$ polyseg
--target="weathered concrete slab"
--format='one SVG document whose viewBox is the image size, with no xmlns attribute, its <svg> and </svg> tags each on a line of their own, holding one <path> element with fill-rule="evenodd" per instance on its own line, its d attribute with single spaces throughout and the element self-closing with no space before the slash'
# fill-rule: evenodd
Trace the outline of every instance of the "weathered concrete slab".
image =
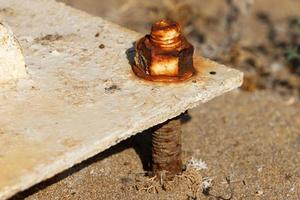
<svg viewBox="0 0 300 200">
<path fill-rule="evenodd" d="M 198 67 L 202 67 L 197 76 L 185 83 L 175 84 L 150 83 L 135 78 L 131 70 L 126 53 L 134 41 L 142 35 L 113 24 L 97 17 L 93 17 L 80 11 L 67 7 L 52 0 L 0 0 L 0 19 L 10 25 L 23 47 L 29 78 L 0 85 L 0 199 L 4 199 L 66 169 L 141 131 L 178 115 L 186 110 L 235 88 L 242 83 L 242 73 L 202 58 L 197 59 Z M 104 44 L 105 48 L 99 48 L 99 44 Z"/>
</svg>

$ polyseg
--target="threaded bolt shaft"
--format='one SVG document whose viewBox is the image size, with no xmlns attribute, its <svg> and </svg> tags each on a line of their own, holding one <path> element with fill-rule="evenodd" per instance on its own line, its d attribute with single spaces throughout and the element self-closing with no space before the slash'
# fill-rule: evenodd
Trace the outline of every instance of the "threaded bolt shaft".
<svg viewBox="0 0 300 200">
<path fill-rule="evenodd" d="M 181 146 L 181 125 L 180 116 L 177 117 L 157 126 L 154 131 L 152 135 L 152 151 L 153 171 L 155 175 L 159 178 L 164 180 L 168 180 L 172 179 L 175 175 L 180 173 L 182 170 Z"/>
</svg>

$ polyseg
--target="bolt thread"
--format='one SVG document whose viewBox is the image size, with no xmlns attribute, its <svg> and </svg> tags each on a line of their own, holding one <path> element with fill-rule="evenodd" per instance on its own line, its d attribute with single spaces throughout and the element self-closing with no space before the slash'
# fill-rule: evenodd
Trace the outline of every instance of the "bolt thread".
<svg viewBox="0 0 300 200">
<path fill-rule="evenodd" d="M 152 33 L 150 36 L 150 38 L 153 44 L 162 48 L 170 48 L 174 49 L 180 47 L 181 43 L 181 35 L 176 36 L 168 39 L 164 38 L 163 38 Z"/>
<path fill-rule="evenodd" d="M 160 178 L 167 179 L 165 180 L 171 179 L 177 174 L 182 171 L 181 148 L 181 124 L 180 117 L 176 118 L 168 121 L 163 124 L 158 126 L 152 135 L 152 150 L 153 168 L 153 172 Z"/>
<path fill-rule="evenodd" d="M 151 42 L 155 45 L 161 47 L 159 48 L 175 49 L 181 46 L 181 30 L 179 25 L 175 22 L 168 20 L 160 20 L 159 22 L 155 23 L 152 27 L 150 37 Z"/>
</svg>

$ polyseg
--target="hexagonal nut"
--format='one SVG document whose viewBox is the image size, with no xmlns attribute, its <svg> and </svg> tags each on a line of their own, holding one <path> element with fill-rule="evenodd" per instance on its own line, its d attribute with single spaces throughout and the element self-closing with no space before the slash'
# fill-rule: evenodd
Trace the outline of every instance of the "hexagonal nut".
<svg viewBox="0 0 300 200">
<path fill-rule="evenodd" d="M 195 71 L 193 65 L 193 57 L 194 49 L 192 45 L 184 38 L 178 30 L 180 30 L 178 24 L 175 22 L 168 22 L 168 27 L 152 27 L 151 35 L 147 35 L 139 40 L 136 45 L 135 67 L 133 69 L 136 75 L 145 79 L 156 81 L 180 81 L 185 80 L 192 76 Z"/>
</svg>

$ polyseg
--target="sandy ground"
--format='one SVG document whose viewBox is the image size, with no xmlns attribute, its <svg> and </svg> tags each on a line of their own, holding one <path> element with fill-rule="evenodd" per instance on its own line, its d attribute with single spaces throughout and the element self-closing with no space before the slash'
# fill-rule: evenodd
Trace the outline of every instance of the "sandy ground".
<svg viewBox="0 0 300 200">
<path fill-rule="evenodd" d="M 205 199 L 214 200 L 235 199 L 300 200 L 300 102 L 298 96 L 292 95 L 280 95 L 272 90 L 260 91 L 251 89 L 251 93 L 238 90 L 223 96 L 189 111 L 189 116 L 185 116 L 183 120 L 183 159 L 186 164 L 191 158 L 200 159 L 206 163 L 208 168 L 197 171 L 190 167 L 181 175 L 175 178 L 173 182 L 165 183 L 161 186 L 159 182 L 145 175 L 151 158 L 150 133 L 141 133 L 56 176 L 17 195 L 13 199 L 92 199 L 171 199 L 194 200 Z M 174 7 L 171 0 L 156 1 L 120 0 L 101 1 L 91 0 L 84 1 L 76 0 L 63 0 L 71 5 L 135 30 L 146 33 L 153 21 L 165 16 L 180 15 L 178 19 L 182 23 L 187 25 L 185 31 L 197 48 L 198 44 L 202 47 L 200 35 L 193 32 L 189 28 L 194 27 L 196 31 L 206 33 L 206 41 L 220 42 L 227 36 L 223 29 L 222 23 L 214 18 L 217 14 L 225 16 L 227 11 L 224 2 L 219 0 L 211 0 L 209 4 L 202 0 L 193 0 L 183 1 L 193 6 L 191 11 L 189 7 Z M 252 17 L 259 12 L 267 13 L 279 23 L 285 20 L 290 16 L 300 16 L 300 0 L 256 0 L 254 6 Z M 242 44 L 265 43 L 267 31 L 266 26 L 255 20 L 249 20 L 247 17 L 236 23 L 247 24 L 243 29 Z M 192 19 L 186 18 L 190 12 L 196 13 L 197 20 L 193 20 L 192 24 L 187 23 Z M 210 187 L 203 191 L 203 184 L 211 181 Z M 255 55 L 255 61 L 259 60 L 262 55 Z M 240 63 L 230 62 L 226 64 L 237 65 Z M 203 21 L 204 17 L 214 25 Z M 247 71 L 242 66 L 240 69 Z M 297 74 L 296 80 L 300 80 Z M 270 66 L 271 62 L 265 65 Z"/>
<path fill-rule="evenodd" d="M 149 160 L 149 133 L 143 133 L 133 137 L 88 160 L 63 173 L 16 196 L 15 199 L 21 199 L 25 197 L 29 200 L 38 199 L 185 199 L 234 199 L 283 199 L 296 200 L 300 199 L 300 138 L 299 133 L 300 127 L 299 102 L 293 102 L 293 99 L 287 99 L 264 92 L 250 93 L 237 91 L 216 99 L 204 105 L 190 111 L 190 119 L 186 118 L 183 128 L 183 154 L 185 163 L 192 158 L 201 159 L 207 164 L 208 168 L 196 172 L 190 169 L 185 172 L 162 189 L 156 181 L 144 176 L 144 170 Z M 202 183 L 207 179 L 212 179 L 211 189 L 208 194 L 203 194 Z"/>
</svg>

